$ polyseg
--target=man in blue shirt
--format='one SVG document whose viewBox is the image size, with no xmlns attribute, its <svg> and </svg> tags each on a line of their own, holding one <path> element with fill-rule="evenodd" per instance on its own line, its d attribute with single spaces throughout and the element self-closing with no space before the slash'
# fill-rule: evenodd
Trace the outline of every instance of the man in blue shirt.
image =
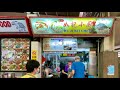
<svg viewBox="0 0 120 90">
<path fill-rule="evenodd" d="M 83 63 L 81 62 L 80 61 L 80 57 L 78 56 L 75 57 L 75 62 L 73 62 L 72 67 L 71 66 L 72 71 L 68 76 L 68 78 L 72 78 L 70 77 L 77 78 L 85 78 L 85 67 Z"/>
</svg>

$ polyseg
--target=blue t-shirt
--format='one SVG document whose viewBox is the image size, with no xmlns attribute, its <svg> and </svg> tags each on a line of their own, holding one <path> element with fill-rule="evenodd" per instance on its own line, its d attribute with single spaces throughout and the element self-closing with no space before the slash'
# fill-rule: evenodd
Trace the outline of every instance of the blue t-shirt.
<svg viewBox="0 0 120 90">
<path fill-rule="evenodd" d="M 71 69 L 75 71 L 75 73 L 73 77 L 74 78 L 84 78 L 86 76 L 84 74 L 85 68 L 84 64 L 81 62 L 73 62 L 72 65 Z"/>
</svg>

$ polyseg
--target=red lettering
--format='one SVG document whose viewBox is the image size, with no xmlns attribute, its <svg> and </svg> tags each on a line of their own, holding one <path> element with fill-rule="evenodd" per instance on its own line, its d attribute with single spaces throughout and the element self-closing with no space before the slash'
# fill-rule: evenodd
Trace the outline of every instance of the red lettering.
<svg viewBox="0 0 120 90">
<path fill-rule="evenodd" d="M 89 21 L 87 24 L 88 27 L 91 26 L 92 21 Z"/>
<path fill-rule="evenodd" d="M 95 26 L 96 22 L 97 21 L 89 21 L 87 25 L 88 27 L 91 26 Z"/>
<path fill-rule="evenodd" d="M 92 24 L 94 27 L 96 23 L 96 21 L 93 21 Z"/>
<path fill-rule="evenodd" d="M 8 20 L 7 22 L 7 26 L 10 27 L 11 27 L 11 24 Z"/>
<path fill-rule="evenodd" d="M 2 26 L 2 22 L 0 20 L 0 26 Z"/>
<path fill-rule="evenodd" d="M 0 21 L 0 27 L 11 27 L 11 23 L 8 21 L 2 21 L 4 22 Z"/>
<path fill-rule="evenodd" d="M 72 26 L 73 28 L 76 24 L 76 22 L 72 22 Z"/>
<path fill-rule="evenodd" d="M 68 22 L 64 23 L 64 27 L 69 26 L 67 23 Z"/>
<path fill-rule="evenodd" d="M 83 26 L 83 22 L 81 22 L 79 26 L 83 27 L 81 26 Z"/>
<path fill-rule="evenodd" d="M 7 27 L 7 23 L 8 22 L 4 21 L 3 20 L 1 28 L 2 27 Z"/>
</svg>

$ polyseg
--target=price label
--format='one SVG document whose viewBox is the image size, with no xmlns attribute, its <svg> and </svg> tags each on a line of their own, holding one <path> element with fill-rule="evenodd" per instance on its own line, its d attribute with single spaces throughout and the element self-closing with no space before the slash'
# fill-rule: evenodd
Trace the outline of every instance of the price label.
<svg viewBox="0 0 120 90">
<path fill-rule="evenodd" d="M 67 53 L 63 53 L 63 56 L 67 56 Z"/>
</svg>

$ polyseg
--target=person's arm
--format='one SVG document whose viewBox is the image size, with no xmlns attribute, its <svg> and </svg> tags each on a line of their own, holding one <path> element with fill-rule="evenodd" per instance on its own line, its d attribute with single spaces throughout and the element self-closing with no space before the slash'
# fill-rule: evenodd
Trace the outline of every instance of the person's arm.
<svg viewBox="0 0 120 90">
<path fill-rule="evenodd" d="M 48 72 L 49 74 L 47 67 L 45 70 L 46 77 L 48 77 Z"/>
<path fill-rule="evenodd" d="M 85 66 L 83 63 L 84 67 L 84 73 L 86 76 Z"/>
<path fill-rule="evenodd" d="M 49 68 L 48 68 L 46 69 L 45 70 L 47 79 L 48 78 L 50 78 L 54 75 L 51 75 L 53 74 L 49 75 L 50 70 L 49 72 Z"/>
<path fill-rule="evenodd" d="M 72 70 L 72 72 L 68 75 L 68 79 L 69 78 L 73 77 L 75 73 L 75 68 L 73 63 L 71 68 Z"/>
<path fill-rule="evenodd" d="M 74 77 L 72 76 L 75 74 L 75 70 L 71 70 L 73 71 L 68 75 L 68 78 Z"/>
<path fill-rule="evenodd" d="M 69 75 L 63 70 L 65 69 L 65 65 L 61 65 L 61 72 L 64 74 Z"/>
<path fill-rule="evenodd" d="M 62 69 L 62 73 L 68 75 L 68 73 L 67 73 L 63 70 Z"/>
</svg>

